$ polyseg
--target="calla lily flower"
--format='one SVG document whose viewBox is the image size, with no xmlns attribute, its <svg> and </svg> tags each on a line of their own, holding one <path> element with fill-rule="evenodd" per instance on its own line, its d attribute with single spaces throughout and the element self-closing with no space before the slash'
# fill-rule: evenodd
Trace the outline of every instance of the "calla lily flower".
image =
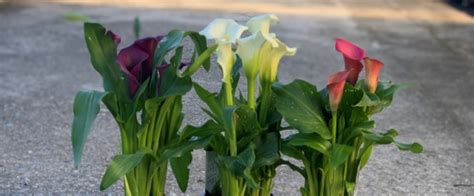
<svg viewBox="0 0 474 196">
<path fill-rule="evenodd" d="M 296 48 L 291 48 L 282 42 L 280 40 L 276 39 L 278 46 L 274 48 L 270 42 L 265 42 L 262 47 L 259 55 L 260 61 L 260 77 L 261 81 L 272 82 L 276 80 L 279 63 L 282 57 L 286 55 L 291 56 L 295 55 L 297 50 Z"/>
<path fill-rule="evenodd" d="M 363 66 L 361 62 L 365 56 L 365 51 L 361 48 L 352 43 L 351 42 L 341 38 L 337 38 L 339 39 L 336 39 L 336 44 L 335 46 L 336 50 L 342 54 L 344 58 L 345 65 L 345 69 L 349 71 L 350 71 L 350 73 L 347 79 L 347 80 L 350 84 L 355 85 L 358 79 L 359 74 L 362 70 Z"/>
<path fill-rule="evenodd" d="M 240 25 L 233 20 L 229 19 L 216 19 L 200 32 L 200 34 L 205 36 L 207 39 L 211 39 L 215 40 L 218 45 L 217 50 L 217 61 L 221 67 L 223 74 L 223 82 L 231 82 L 231 73 L 233 64 L 235 60 L 235 55 L 232 49 L 232 44 L 236 42 L 247 28 L 247 27 Z"/>
<path fill-rule="evenodd" d="M 248 81 L 254 81 L 259 71 L 259 63 L 260 51 L 263 45 L 266 41 L 270 42 L 273 47 L 278 47 L 278 43 L 275 34 L 270 33 L 270 25 L 276 23 L 279 19 L 274 15 L 269 14 L 265 15 L 261 15 L 251 18 L 247 23 L 248 29 L 253 35 L 238 40 L 238 47 L 236 52 L 242 60 L 244 72 L 246 75 Z"/>
<path fill-rule="evenodd" d="M 261 32 L 257 32 L 257 33 L 242 39 L 238 40 L 238 47 L 236 52 L 242 60 L 243 68 L 245 74 L 248 80 L 255 80 L 259 70 L 259 56 L 262 45 L 264 44 L 266 40 L 263 36 Z"/>
<path fill-rule="evenodd" d="M 344 89 L 345 83 L 350 74 L 350 71 L 345 70 L 340 72 L 335 73 L 329 77 L 327 84 L 327 88 L 329 95 L 330 108 L 333 113 L 337 112 L 338 107 L 342 98 L 343 93 Z"/>
<path fill-rule="evenodd" d="M 372 59 L 367 57 L 365 59 L 364 57 L 365 70 L 366 74 L 365 83 L 370 93 L 375 93 L 377 87 L 378 81 L 378 77 L 380 73 L 380 72 L 384 65 L 383 62 L 380 61 L 376 59 Z"/>
<path fill-rule="evenodd" d="M 106 32 L 106 35 L 112 37 L 112 38 L 117 46 L 118 45 L 121 43 L 121 37 L 117 34 L 116 34 L 113 32 L 109 30 Z"/>
<path fill-rule="evenodd" d="M 133 97 L 141 84 L 151 75 L 153 68 L 152 62 L 156 46 L 160 40 L 157 38 L 150 37 L 135 41 L 133 44 L 121 50 L 120 51 L 117 57 L 117 62 L 120 66 L 121 70 L 124 72 L 128 83 L 129 93 L 131 97 Z"/>
<path fill-rule="evenodd" d="M 250 32 L 254 35 L 256 35 L 260 31 L 263 38 L 271 43 L 273 47 L 277 47 L 278 45 L 275 34 L 274 33 L 270 33 L 270 26 L 273 24 L 277 23 L 279 20 L 277 16 L 272 14 L 264 14 L 266 15 L 262 15 L 256 16 L 250 19 L 246 24 L 248 28 L 249 32 Z"/>
</svg>

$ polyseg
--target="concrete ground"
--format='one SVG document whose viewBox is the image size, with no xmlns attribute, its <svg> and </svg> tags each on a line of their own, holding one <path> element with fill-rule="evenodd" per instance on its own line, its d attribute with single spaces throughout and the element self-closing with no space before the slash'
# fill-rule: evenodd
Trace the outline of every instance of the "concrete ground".
<svg viewBox="0 0 474 196">
<path fill-rule="evenodd" d="M 81 88 L 101 89 L 101 81 L 90 65 L 81 25 L 64 21 L 62 15 L 69 11 L 75 11 L 91 17 L 124 37 L 122 47 L 132 42 L 132 19 L 138 15 L 142 20 L 143 34 L 148 36 L 162 34 L 174 28 L 200 30 L 213 18 L 224 17 L 233 18 L 241 22 L 258 13 L 276 13 L 282 21 L 272 29 L 290 46 L 298 47 L 298 55 L 283 60 L 279 77 L 284 83 L 299 77 L 323 87 L 328 74 L 342 68 L 342 59 L 334 50 L 334 37 L 346 37 L 366 49 L 368 54 L 385 62 L 382 78 L 404 83 L 414 83 L 417 87 L 398 93 L 392 107 L 377 118 L 380 122 L 377 128 L 381 130 L 394 127 L 401 131 L 400 140 L 421 142 L 426 150 L 421 154 L 400 153 L 394 146 L 380 146 L 375 149 L 373 157 L 361 174 L 357 190 L 359 195 L 473 195 L 474 188 L 474 18 L 453 8 L 441 1 L 431 0 L 389 0 L 385 1 L 367 0 L 362 1 L 350 0 L 236 1 L 223 0 L 183 1 L 178 0 L 170 2 L 159 0 L 118 1 L 56 0 L 57 4 L 45 3 L 0 4 L 0 195 L 16 195 L 32 193 L 68 193 L 99 194 L 98 185 L 106 166 L 118 149 L 118 131 L 106 109 L 101 111 L 86 145 L 81 168 L 75 169 L 73 165 L 70 138 L 73 96 Z M 275 181 L 274 194 L 279 195 L 295 195 L 304 180 L 286 167 L 282 167 Z M 202 195 L 204 178 L 204 153 L 197 150 L 193 164 L 189 188 L 185 195 Z M 207 118 L 199 109 L 200 101 L 192 94 L 185 98 L 186 122 L 196 124 L 203 122 Z M 210 77 L 201 72 L 196 75 L 195 80 L 209 87 L 216 87 L 219 76 L 215 66 Z M 171 175 L 167 188 L 169 195 L 181 195 Z M 105 193 L 121 193 L 121 185 L 117 184 Z"/>
</svg>

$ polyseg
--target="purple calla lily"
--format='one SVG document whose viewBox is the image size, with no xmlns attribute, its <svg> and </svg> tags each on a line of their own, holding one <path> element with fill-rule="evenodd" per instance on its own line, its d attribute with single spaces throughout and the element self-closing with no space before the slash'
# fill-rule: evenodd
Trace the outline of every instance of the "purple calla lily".
<svg viewBox="0 0 474 196">
<path fill-rule="evenodd" d="M 118 45 L 121 43 L 121 37 L 117 34 L 109 30 L 106 32 L 107 37 L 108 36 L 111 36 L 117 46 Z"/>
<path fill-rule="evenodd" d="M 152 62 L 156 47 L 160 40 L 161 39 L 150 37 L 135 41 L 133 44 L 121 50 L 120 51 L 117 57 L 117 63 L 119 64 L 127 79 L 129 89 L 129 93 L 131 97 L 133 97 L 141 84 L 152 74 L 153 66 Z"/>
</svg>

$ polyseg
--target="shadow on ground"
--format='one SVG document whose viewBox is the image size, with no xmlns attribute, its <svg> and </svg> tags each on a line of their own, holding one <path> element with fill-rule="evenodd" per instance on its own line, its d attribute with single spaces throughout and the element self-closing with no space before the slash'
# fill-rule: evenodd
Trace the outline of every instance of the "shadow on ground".
<svg viewBox="0 0 474 196">
<path fill-rule="evenodd" d="M 444 0 L 444 1 L 446 4 L 451 6 L 457 9 L 467 13 L 471 15 L 472 16 L 474 16 L 474 1 L 470 0 L 466 0 L 468 1 L 472 1 L 473 2 L 469 4 L 471 5 L 463 5 L 462 0 Z"/>
</svg>

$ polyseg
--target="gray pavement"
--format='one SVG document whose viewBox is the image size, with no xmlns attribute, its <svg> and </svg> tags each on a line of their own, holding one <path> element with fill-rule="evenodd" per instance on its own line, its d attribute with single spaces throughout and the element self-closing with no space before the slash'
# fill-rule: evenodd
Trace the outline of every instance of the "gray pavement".
<svg viewBox="0 0 474 196">
<path fill-rule="evenodd" d="M 96 6 L 98 1 L 83 0 L 86 4 L 81 5 L 59 4 L 28 4 L 0 5 L 0 195 L 14 195 L 32 193 L 68 193 L 99 194 L 98 185 L 106 166 L 118 149 L 118 132 L 110 116 L 104 108 L 100 113 L 85 148 L 82 165 L 78 170 L 73 167 L 70 139 L 73 95 L 81 88 L 101 89 L 101 81 L 90 65 L 87 51 L 84 44 L 81 25 L 63 21 L 62 14 L 69 11 L 77 11 L 93 18 L 124 37 L 122 47 L 132 42 L 132 20 L 137 14 L 142 19 L 144 36 L 162 34 L 174 28 L 200 30 L 214 17 L 230 17 L 242 22 L 258 12 L 275 12 L 282 21 L 272 29 L 290 46 L 298 47 L 298 55 L 283 60 L 279 76 L 282 81 L 288 82 L 295 78 L 302 78 L 323 87 L 327 75 L 341 68 L 342 60 L 334 50 L 333 38 L 344 37 L 353 41 L 366 49 L 368 54 L 385 62 L 382 78 L 391 79 L 397 82 L 416 84 L 416 87 L 398 94 L 392 107 L 377 118 L 380 122 L 377 128 L 381 130 L 394 127 L 401 131 L 400 141 L 418 141 L 424 145 L 425 152 L 418 155 L 399 152 L 394 146 L 379 146 L 360 177 L 357 191 L 359 195 L 473 195 L 474 191 L 474 19 L 440 1 L 430 0 L 351 1 L 319 0 L 238 2 L 221 0 L 226 6 L 216 7 L 216 1 L 205 1 L 201 4 L 157 1 L 150 4 L 133 4 L 128 1 L 122 4 Z M 286 167 L 281 167 L 273 190 L 276 195 L 295 195 L 304 180 Z M 204 153 L 196 150 L 192 167 L 190 185 L 186 195 L 199 195 L 203 193 L 204 175 Z M 199 109 L 201 102 L 192 94 L 184 98 L 187 115 L 186 122 L 196 124 L 203 122 L 207 118 Z M 200 71 L 194 79 L 208 87 L 216 87 L 219 76 L 214 66 L 211 77 Z M 172 195 L 181 195 L 170 172 L 167 190 Z M 121 193 L 121 185 L 117 184 L 105 193 Z"/>
</svg>

